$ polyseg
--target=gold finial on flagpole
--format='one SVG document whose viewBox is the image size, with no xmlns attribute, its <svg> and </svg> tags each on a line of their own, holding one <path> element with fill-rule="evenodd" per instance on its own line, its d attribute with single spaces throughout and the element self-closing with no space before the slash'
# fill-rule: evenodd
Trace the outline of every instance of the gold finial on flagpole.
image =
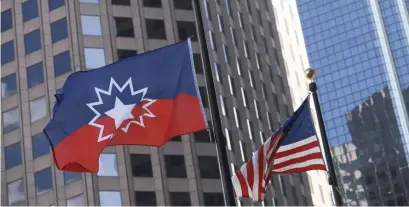
<svg viewBox="0 0 409 207">
<path fill-rule="evenodd" d="M 304 70 L 306 78 L 311 81 L 315 81 L 314 80 L 316 76 L 316 74 L 315 69 L 311 68 L 306 69 Z"/>
</svg>

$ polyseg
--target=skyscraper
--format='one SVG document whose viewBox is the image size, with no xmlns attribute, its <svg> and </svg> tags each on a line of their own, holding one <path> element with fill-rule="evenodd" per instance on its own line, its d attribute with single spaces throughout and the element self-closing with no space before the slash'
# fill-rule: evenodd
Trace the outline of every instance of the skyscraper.
<svg viewBox="0 0 409 207">
<path fill-rule="evenodd" d="M 63 172 L 55 169 L 49 147 L 42 130 L 52 115 L 52 108 L 55 100 L 53 96 L 62 86 L 66 78 L 74 71 L 92 70 L 125 58 L 183 40 L 192 35 L 192 42 L 198 82 L 207 115 L 208 105 L 195 28 L 191 0 L 3 0 L 1 10 L 2 122 L 2 205 L 223 205 L 223 198 L 215 146 L 210 140 L 206 131 L 174 138 L 163 147 L 127 146 L 107 147 L 100 156 L 100 170 L 97 174 Z M 236 170 L 289 115 L 293 111 L 282 57 L 275 45 L 278 40 L 270 1 L 226 1 L 201 0 L 201 4 L 213 74 L 215 78 L 221 117 L 229 149 L 232 171 Z M 303 174 L 296 175 L 274 176 L 264 204 L 306 205 L 311 203 L 307 179 Z"/>
<path fill-rule="evenodd" d="M 408 205 L 409 173 L 408 163 L 409 159 L 409 99 L 407 91 L 409 87 L 409 34 L 408 7 L 409 1 L 399 0 L 346 0 L 321 1 L 315 0 L 309 1 L 297 0 L 301 20 L 311 66 L 317 70 L 318 91 L 328 136 L 332 151 L 342 195 L 347 205 Z"/>
<path fill-rule="evenodd" d="M 283 68 L 286 70 L 287 78 L 289 83 L 292 103 L 294 109 L 298 108 L 302 103 L 309 92 L 307 81 L 305 77 L 304 70 L 309 68 L 308 58 L 303 35 L 300 19 L 297 7 L 296 0 L 272 0 L 274 11 L 278 33 L 280 51 L 284 59 L 284 64 Z M 312 203 L 315 205 L 324 205 L 328 206 L 333 204 L 331 186 L 328 185 L 328 180 L 324 171 L 307 171 L 312 199 Z M 316 120 L 315 113 L 312 113 L 313 118 L 316 125 L 316 130 L 319 136 L 318 124 Z"/>
</svg>

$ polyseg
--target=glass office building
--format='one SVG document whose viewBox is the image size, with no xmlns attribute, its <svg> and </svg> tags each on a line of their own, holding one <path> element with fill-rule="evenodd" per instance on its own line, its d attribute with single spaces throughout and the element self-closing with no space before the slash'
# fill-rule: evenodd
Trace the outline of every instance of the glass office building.
<svg viewBox="0 0 409 207">
<path fill-rule="evenodd" d="M 335 165 L 339 185 L 345 204 L 350 205 L 409 205 L 409 199 L 409 115 L 409 28 L 408 11 L 409 1 L 399 0 L 296 0 L 302 24 L 310 65 L 317 70 L 317 83 L 319 87 L 319 95 L 329 142 L 332 148 L 332 155 Z"/>
</svg>

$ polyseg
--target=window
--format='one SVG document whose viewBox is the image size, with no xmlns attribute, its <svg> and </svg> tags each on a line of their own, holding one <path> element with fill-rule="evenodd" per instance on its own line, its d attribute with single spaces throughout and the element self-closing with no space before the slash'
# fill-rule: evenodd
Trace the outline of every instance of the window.
<svg viewBox="0 0 409 207">
<path fill-rule="evenodd" d="M 187 176 L 184 157 L 183 155 L 165 155 L 165 157 L 166 173 L 168 178 L 186 178 Z"/>
<path fill-rule="evenodd" d="M 7 187 L 8 191 L 7 190 L 8 196 L 8 205 L 13 206 L 19 204 L 20 204 L 25 201 L 24 183 L 23 179 L 19 179 L 8 183 Z"/>
<path fill-rule="evenodd" d="M 25 22 L 35 18 L 38 17 L 38 7 L 37 0 L 29 0 L 25 2 L 22 5 L 23 18 L 23 22 Z"/>
<path fill-rule="evenodd" d="M 134 29 L 133 22 L 132 18 L 120 17 L 114 17 L 115 22 L 116 34 L 117 37 L 134 37 Z"/>
<path fill-rule="evenodd" d="M 112 4 L 115 5 L 122 5 L 126 6 L 131 5 L 130 2 L 132 0 L 112 0 Z"/>
<path fill-rule="evenodd" d="M 44 155 L 48 154 L 50 150 L 49 145 L 49 143 L 47 139 L 43 133 L 33 136 L 32 137 L 32 147 L 33 159 L 35 159 L 43 155 Z"/>
<path fill-rule="evenodd" d="M 153 176 L 153 172 L 152 168 L 151 159 L 149 154 L 131 154 L 131 155 L 132 175 L 135 177 L 151 177 Z"/>
<path fill-rule="evenodd" d="M 242 69 L 241 65 L 241 62 L 239 58 L 237 56 L 236 58 L 236 62 L 237 72 L 240 76 L 242 73 L 241 67 Z"/>
<path fill-rule="evenodd" d="M 6 10 L 2 12 L 1 13 L 1 32 L 7 31 L 8 30 L 12 28 L 13 26 L 12 9 L 7 9 L 9 10 Z"/>
<path fill-rule="evenodd" d="M 122 206 L 121 198 L 121 194 L 120 191 L 101 191 L 99 192 L 100 202 L 100 206 Z"/>
<path fill-rule="evenodd" d="M 224 54 L 225 62 L 230 65 L 230 58 L 229 51 L 226 45 L 223 44 L 223 50 Z"/>
<path fill-rule="evenodd" d="M 137 206 L 157 206 L 156 195 L 156 193 L 155 192 L 147 191 L 136 191 L 135 194 L 135 198 Z"/>
<path fill-rule="evenodd" d="M 225 108 L 225 99 L 221 94 L 220 97 L 220 102 L 222 114 L 225 116 L 228 116 L 227 112 Z"/>
<path fill-rule="evenodd" d="M 201 74 L 203 74 L 202 64 L 201 55 L 199 54 L 193 54 L 193 59 L 196 73 Z"/>
<path fill-rule="evenodd" d="M 223 193 L 203 193 L 204 201 L 204 205 L 207 206 L 223 206 L 225 205 L 224 200 Z"/>
<path fill-rule="evenodd" d="M 1 64 L 3 65 L 10 62 L 14 61 L 15 58 L 14 53 L 14 41 L 12 40 L 10 41 L 5 43 L 1 45 Z"/>
<path fill-rule="evenodd" d="M 256 114 L 257 119 L 260 119 L 259 110 L 259 105 L 258 100 L 257 102 L 254 98 L 253 103 L 254 101 L 254 106 Z"/>
<path fill-rule="evenodd" d="M 283 194 L 283 195 L 287 197 L 287 193 L 285 183 L 283 180 L 284 179 L 283 176 L 279 175 L 278 177 L 280 182 L 281 190 Z"/>
<path fill-rule="evenodd" d="M 12 74 L 11 74 L 1 78 L 1 94 L 2 98 L 6 98 L 11 96 L 17 93 L 17 87 L 16 78 L 16 74 L 14 73 Z"/>
<path fill-rule="evenodd" d="M 118 60 L 122 60 L 127 58 L 132 57 L 137 55 L 137 51 L 135 50 L 127 50 L 119 49 L 117 50 Z"/>
<path fill-rule="evenodd" d="M 28 67 L 27 68 L 27 74 L 28 88 L 31 88 L 43 83 L 44 83 L 43 71 L 43 67 L 42 62 L 41 62 Z"/>
<path fill-rule="evenodd" d="M 201 130 L 203 131 L 195 132 L 194 135 L 195 142 L 207 143 L 210 142 L 209 132 L 206 130 Z"/>
<path fill-rule="evenodd" d="M 36 191 L 37 195 L 41 194 L 53 189 L 52 175 L 51 168 L 49 167 L 37 172 L 35 172 L 35 181 Z"/>
<path fill-rule="evenodd" d="M 100 17 L 99 16 L 95 16 L 81 15 L 81 21 L 82 31 L 83 35 L 102 35 L 102 30 L 101 26 Z"/>
<path fill-rule="evenodd" d="M 48 1 L 49 5 L 49 10 L 51 11 L 60 7 L 64 5 L 65 4 L 65 0 L 50 0 Z"/>
<path fill-rule="evenodd" d="M 242 161 L 245 162 L 247 161 L 246 147 L 245 143 L 244 143 L 240 140 L 239 139 L 239 144 L 241 153 Z"/>
<path fill-rule="evenodd" d="M 80 195 L 75 196 L 71 198 L 67 199 L 67 206 L 84 206 L 86 205 L 85 201 L 84 194 L 80 194 Z"/>
<path fill-rule="evenodd" d="M 241 87 L 242 99 L 244 107 L 247 107 L 247 99 L 246 92 L 243 87 Z"/>
<path fill-rule="evenodd" d="M 261 69 L 260 66 L 260 54 L 258 53 L 256 53 L 256 61 L 257 69 Z"/>
<path fill-rule="evenodd" d="M 198 156 L 198 161 L 200 173 L 201 178 L 216 178 L 214 179 L 220 178 L 220 174 L 219 170 L 218 161 L 216 156 Z"/>
<path fill-rule="evenodd" d="M 215 51 L 217 51 L 217 47 L 215 45 L 215 37 L 213 32 L 209 30 L 209 36 L 211 48 Z"/>
<path fill-rule="evenodd" d="M 181 0 L 176 0 L 172 1 L 174 2 L 175 9 L 191 10 L 193 9 L 193 6 L 191 1 Z"/>
<path fill-rule="evenodd" d="M 173 206 L 191 206 L 190 193 L 186 192 L 169 192 L 170 196 L 170 205 Z"/>
<path fill-rule="evenodd" d="M 46 103 L 44 95 L 43 97 L 38 98 L 30 101 L 29 106 L 30 104 L 30 114 L 31 122 L 34 122 L 39 120 L 47 116 L 47 108 Z"/>
<path fill-rule="evenodd" d="M 207 96 L 207 92 L 205 87 L 199 87 L 199 89 L 200 93 L 203 106 L 203 107 L 207 108 L 209 104 L 208 101 Z"/>
<path fill-rule="evenodd" d="M 146 23 L 147 33 L 148 38 L 153 39 L 166 39 L 166 31 L 165 27 L 164 22 L 163 20 L 150 19 L 146 19 Z"/>
<path fill-rule="evenodd" d="M 220 65 L 216 62 L 214 62 L 214 68 L 216 76 L 217 81 L 222 84 L 223 84 L 223 79 L 221 78 L 221 74 L 220 69 L 219 71 Z"/>
<path fill-rule="evenodd" d="M 252 140 L 253 140 L 253 129 L 252 124 L 249 119 L 246 119 L 248 131 L 249 138 Z"/>
<path fill-rule="evenodd" d="M 185 40 L 189 37 L 191 37 L 192 41 L 197 41 L 197 37 L 195 24 L 194 22 L 182 21 L 177 21 L 178 32 L 179 36 L 179 40 Z"/>
<path fill-rule="evenodd" d="M 86 48 L 84 49 L 85 53 L 85 62 L 87 70 L 99 68 L 105 66 L 105 60 L 104 49 L 98 48 Z"/>
<path fill-rule="evenodd" d="M 27 55 L 40 49 L 41 49 L 41 39 L 40 30 L 38 29 L 29 33 L 25 34 L 24 38 L 25 46 L 25 54 Z"/>
<path fill-rule="evenodd" d="M 6 169 L 9 169 L 19 165 L 22 163 L 21 146 L 20 142 L 19 142 L 6 147 L 5 147 L 4 151 L 5 157 L 5 165 Z"/>
<path fill-rule="evenodd" d="M 235 93 L 235 89 L 233 80 L 232 80 L 230 75 L 228 75 L 228 79 L 230 90 L 230 92 L 233 96 Z"/>
<path fill-rule="evenodd" d="M 2 113 L 3 115 L 3 134 L 5 134 L 20 128 L 20 112 L 18 107 L 11 109 Z"/>
<path fill-rule="evenodd" d="M 182 141 L 181 136 L 177 136 L 172 138 L 168 141 Z"/>
<path fill-rule="evenodd" d="M 54 69 L 55 77 L 62 75 L 71 71 L 71 70 L 70 51 L 67 51 L 63 52 L 54 56 L 53 59 L 54 65 Z"/>
<path fill-rule="evenodd" d="M 145 7 L 149 7 L 160 8 L 162 7 L 161 0 L 143 0 L 143 4 Z"/>
<path fill-rule="evenodd" d="M 248 57 L 248 45 L 246 41 L 244 40 L 243 39 L 244 49 L 245 57 Z"/>
<path fill-rule="evenodd" d="M 80 180 L 81 180 L 81 173 L 77 172 L 75 172 L 65 171 L 64 174 L 64 181 L 65 185 L 66 185 L 73 182 Z"/>
<path fill-rule="evenodd" d="M 239 11 L 238 10 L 239 24 L 242 29 L 243 25 L 243 17 L 241 12 Z"/>
<path fill-rule="evenodd" d="M 237 128 L 241 128 L 240 120 L 240 116 L 239 113 L 235 107 L 233 107 L 234 116 L 235 118 L 236 126 Z"/>
<path fill-rule="evenodd" d="M 218 21 L 219 27 L 220 32 L 223 33 L 224 33 L 223 20 L 221 15 L 219 14 L 217 14 Z"/>
<path fill-rule="evenodd" d="M 236 30 L 232 27 L 230 27 L 231 37 L 232 35 L 232 41 L 235 46 L 237 46 L 237 37 L 235 31 Z"/>
<path fill-rule="evenodd" d="M 106 153 L 101 153 L 99 160 L 99 170 L 97 174 L 99 176 L 118 176 L 118 171 L 116 158 L 116 154 Z"/>
<path fill-rule="evenodd" d="M 206 0 L 204 1 L 204 5 L 206 16 L 210 22 L 211 21 L 212 21 L 211 13 L 210 13 L 209 9 L 210 7 L 209 2 L 210 1 Z"/>
</svg>

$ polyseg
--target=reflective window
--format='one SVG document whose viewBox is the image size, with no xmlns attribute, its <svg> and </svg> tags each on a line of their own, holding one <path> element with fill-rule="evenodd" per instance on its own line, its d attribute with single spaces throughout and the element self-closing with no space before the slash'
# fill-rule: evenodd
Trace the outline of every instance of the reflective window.
<svg viewBox="0 0 409 207">
<path fill-rule="evenodd" d="M 224 206 L 224 200 L 223 193 L 203 193 L 204 201 L 204 205 L 207 206 Z"/>
<path fill-rule="evenodd" d="M 210 142 L 209 132 L 206 130 L 201 130 L 203 131 L 195 132 L 194 135 L 195 142 L 208 143 Z"/>
<path fill-rule="evenodd" d="M 203 107 L 207 108 L 209 105 L 207 97 L 207 91 L 205 87 L 199 87 L 199 89 L 200 93 L 203 106 Z"/>
<path fill-rule="evenodd" d="M 81 15 L 81 21 L 82 31 L 83 35 L 102 35 L 102 30 L 101 26 L 100 17 L 99 16 L 95 16 Z"/>
<path fill-rule="evenodd" d="M 49 167 L 37 172 L 35 172 L 35 181 L 36 191 L 37 195 L 41 194 L 53 189 L 52 175 L 51 168 Z"/>
<path fill-rule="evenodd" d="M 214 179 L 220 178 L 220 174 L 219 169 L 217 157 L 213 156 L 198 156 L 198 161 L 200 173 L 201 178 L 216 178 Z"/>
<path fill-rule="evenodd" d="M 12 28 L 13 26 L 12 9 L 7 9 L 9 10 L 6 10 L 2 12 L 1 13 L 1 32 L 7 31 L 8 30 Z"/>
<path fill-rule="evenodd" d="M 7 190 L 8 198 L 8 205 L 13 206 L 19 204 L 20 204 L 25 201 L 24 183 L 23 179 L 19 179 L 8 183 L 7 187 L 8 191 Z"/>
<path fill-rule="evenodd" d="M 102 153 L 100 154 L 99 163 L 99 170 L 97 174 L 99 176 L 118 176 L 118 170 L 117 165 L 116 154 Z"/>
<path fill-rule="evenodd" d="M 41 39 L 40 30 L 38 29 L 29 33 L 25 34 L 24 38 L 25 48 L 25 54 L 27 55 L 31 53 L 41 49 Z"/>
<path fill-rule="evenodd" d="M 160 8 L 162 7 L 161 0 L 143 0 L 143 5 L 146 7 L 151 7 Z"/>
<path fill-rule="evenodd" d="M 70 51 L 67 51 L 63 52 L 54 56 L 53 58 L 54 64 L 54 69 L 55 77 L 62 75 L 71 71 L 71 70 Z"/>
<path fill-rule="evenodd" d="M 192 41 L 197 41 L 197 37 L 195 24 L 194 22 L 182 21 L 177 21 L 177 25 L 179 37 L 179 40 L 185 40 L 190 37 Z"/>
<path fill-rule="evenodd" d="M 166 173 L 168 178 L 186 178 L 187 176 L 185 163 L 184 156 L 182 155 L 165 155 L 165 157 Z"/>
<path fill-rule="evenodd" d="M 20 142 L 13 144 L 4 148 L 5 160 L 5 165 L 6 169 L 9 169 L 16 166 L 20 165 L 22 162 L 22 154 L 21 146 Z"/>
<path fill-rule="evenodd" d="M 64 174 L 64 181 L 65 185 L 66 185 L 73 182 L 80 180 L 81 180 L 81 173 L 77 172 L 75 172 L 65 171 Z"/>
<path fill-rule="evenodd" d="M 14 41 L 12 40 L 10 41 L 5 43 L 1 45 L 1 64 L 3 65 L 10 62 L 14 61 L 15 58 L 14 53 Z"/>
<path fill-rule="evenodd" d="M 130 0 L 112 0 L 112 4 L 115 5 L 124 5 L 125 6 L 130 5 Z"/>
<path fill-rule="evenodd" d="M 225 62 L 230 65 L 230 58 L 229 51 L 226 45 L 223 44 L 223 49 Z"/>
<path fill-rule="evenodd" d="M 147 35 L 149 39 L 166 39 L 166 31 L 165 27 L 164 22 L 163 20 L 151 19 L 146 19 L 146 21 Z"/>
<path fill-rule="evenodd" d="M 99 0 L 78 0 L 82 3 L 99 3 Z"/>
<path fill-rule="evenodd" d="M 48 1 L 49 5 L 49 10 L 51 11 L 60 7 L 64 5 L 65 4 L 65 0 L 50 0 Z"/>
<path fill-rule="evenodd" d="M 137 51 L 135 50 L 127 50 L 119 49 L 117 50 L 118 60 L 126 59 L 124 58 L 132 57 L 137 55 Z"/>
<path fill-rule="evenodd" d="M 131 154 L 131 155 L 132 175 L 135 177 L 152 177 L 153 175 L 151 160 L 150 155 L 148 154 Z"/>
<path fill-rule="evenodd" d="M 13 95 L 17 93 L 17 87 L 16 78 L 16 74 L 14 73 L 12 74 L 11 74 L 1 78 L 1 94 L 2 98 L 6 98 Z"/>
<path fill-rule="evenodd" d="M 170 198 L 170 205 L 173 206 L 191 206 L 190 193 L 188 192 L 169 192 Z"/>
<path fill-rule="evenodd" d="M 11 109 L 2 113 L 3 117 L 3 134 L 5 134 L 20 128 L 20 112 L 18 107 Z"/>
<path fill-rule="evenodd" d="M 155 192 L 147 191 L 136 191 L 135 194 L 135 198 L 137 206 L 157 206 L 156 195 L 156 193 Z"/>
<path fill-rule="evenodd" d="M 80 194 L 80 195 L 75 196 L 71 198 L 67 199 L 67 206 L 86 206 L 84 194 Z"/>
<path fill-rule="evenodd" d="M 217 14 L 218 21 L 219 27 L 219 31 L 222 33 L 224 33 L 224 29 L 222 16 L 219 14 Z"/>
<path fill-rule="evenodd" d="M 35 64 L 28 67 L 27 68 L 27 74 L 28 88 L 31 88 L 43 83 L 44 83 L 43 69 L 43 65 L 41 61 L 40 63 Z"/>
<path fill-rule="evenodd" d="M 34 122 L 39 120 L 47 116 L 47 109 L 45 97 L 44 96 L 30 101 L 30 114 L 31 122 Z"/>
<path fill-rule="evenodd" d="M 121 197 L 121 195 L 119 191 L 100 191 L 99 193 L 100 201 L 100 205 L 103 206 L 122 206 Z"/>
<path fill-rule="evenodd" d="M 85 62 L 87 70 L 99 68 L 105 66 L 106 62 L 105 63 L 105 58 L 104 49 L 98 48 L 86 48 L 84 49 L 85 53 Z"/>
<path fill-rule="evenodd" d="M 115 22 L 116 34 L 117 37 L 134 37 L 134 29 L 133 22 L 132 18 L 122 17 L 114 17 Z"/>
<path fill-rule="evenodd" d="M 49 153 L 50 151 L 49 143 L 46 137 L 42 132 L 41 134 L 40 134 L 33 136 L 32 137 L 32 147 L 33 159 L 34 159 L 43 155 L 45 155 Z"/>
<path fill-rule="evenodd" d="M 22 4 L 23 20 L 25 22 L 27 21 L 35 18 L 38 17 L 38 4 L 37 0 L 28 0 Z"/>
<path fill-rule="evenodd" d="M 55 43 L 68 37 L 68 33 L 67 24 L 66 18 L 62 18 L 62 19 L 56 21 L 52 23 L 51 24 L 51 29 L 52 43 Z"/>
<path fill-rule="evenodd" d="M 174 2 L 175 9 L 191 10 L 193 10 L 193 6 L 191 1 L 181 0 L 176 0 L 172 1 Z"/>
</svg>

